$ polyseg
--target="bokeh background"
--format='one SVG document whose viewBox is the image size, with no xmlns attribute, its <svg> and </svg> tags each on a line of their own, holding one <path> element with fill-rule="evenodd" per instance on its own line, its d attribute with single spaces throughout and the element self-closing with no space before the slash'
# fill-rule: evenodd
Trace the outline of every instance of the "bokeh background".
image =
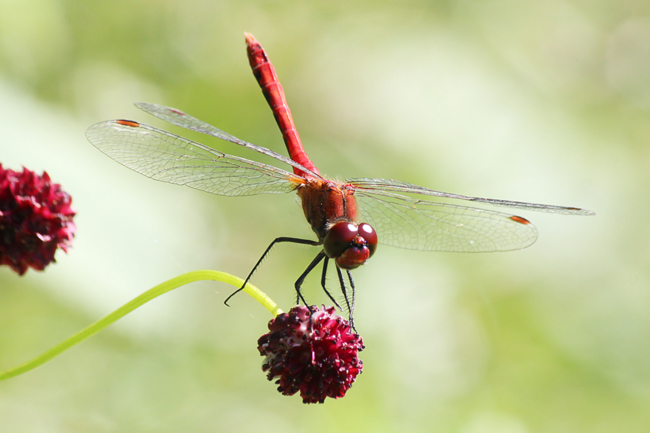
<svg viewBox="0 0 650 433">
<path fill-rule="evenodd" d="M 177 107 L 243 139 L 284 153 L 280 134 L 246 60 L 243 31 L 254 33 L 274 62 L 308 153 L 323 173 L 336 178 L 373 177 L 393 178 L 459 194 L 585 207 L 598 213 L 597 217 L 573 217 L 525 212 L 541 232 L 537 243 L 524 251 L 494 254 L 423 253 L 384 247 L 355 275 L 358 288 L 356 320 L 367 347 L 362 354 L 366 369 L 344 399 L 306 407 L 298 396 L 282 397 L 262 374 L 255 341 L 266 330 L 269 313 L 245 295 L 238 295 L 227 309 L 222 302 L 233 288 L 211 282 L 197 283 L 163 296 L 37 370 L 0 384 L 0 430 L 7 432 L 149 432 L 303 431 L 512 433 L 547 432 L 646 432 L 650 430 L 650 232 L 648 221 L 650 209 L 650 4 L 647 0 L 345 1 L 109 1 L 1 0 L 0 5 L 0 161 L 7 168 L 46 171 L 73 196 L 78 230 L 73 249 L 46 270 L 19 277 L 6 268 L 0 269 L 0 369 L 8 368 L 35 356 L 158 283 L 187 271 L 210 267 L 244 277 L 275 236 L 312 237 L 293 195 L 223 198 L 147 179 L 109 160 L 85 140 L 84 129 L 101 119 L 128 118 L 159 126 L 233 154 L 271 163 L 234 145 L 166 125 L 133 107 L 133 101 L 146 101 Z M 286 310 L 294 300 L 293 282 L 315 254 L 315 248 L 280 245 L 255 276 L 254 282 Z M 316 273 L 306 281 L 306 296 L 314 303 L 326 302 Z"/>
</svg>

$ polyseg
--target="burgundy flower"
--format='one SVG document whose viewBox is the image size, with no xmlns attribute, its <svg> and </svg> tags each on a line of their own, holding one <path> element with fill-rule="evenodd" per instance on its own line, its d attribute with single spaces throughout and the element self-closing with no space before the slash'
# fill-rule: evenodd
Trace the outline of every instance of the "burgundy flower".
<svg viewBox="0 0 650 433">
<path fill-rule="evenodd" d="M 343 397 L 363 368 L 362 362 L 357 356 L 357 352 L 364 348 L 362 339 L 358 334 L 352 333 L 348 321 L 337 315 L 334 307 L 311 307 L 312 313 L 305 306 L 295 306 L 287 313 L 280 314 L 270 321 L 268 327 L 271 332 L 262 336 L 258 341 L 258 349 L 261 355 L 266 357 L 263 363 L 263 371 L 268 371 L 267 376 L 270 381 L 277 377 L 278 391 L 285 395 L 292 395 L 299 391 L 304 403 L 323 403 L 326 397 L 335 398 Z"/>
<path fill-rule="evenodd" d="M 50 262 L 54 262 L 54 253 L 58 247 L 67 252 L 76 229 L 72 219 L 75 213 L 71 206 L 71 197 L 61 189 L 60 185 L 52 183 L 46 171 L 41 177 L 23 167 L 22 173 L 4 169 L 0 163 L 0 264 L 6 264 L 22 276 L 30 266 L 36 270 L 43 270 Z"/>
</svg>

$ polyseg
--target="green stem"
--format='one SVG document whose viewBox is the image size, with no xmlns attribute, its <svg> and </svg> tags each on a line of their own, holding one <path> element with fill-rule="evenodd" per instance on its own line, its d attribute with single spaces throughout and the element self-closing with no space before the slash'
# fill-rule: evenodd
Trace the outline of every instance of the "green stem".
<svg viewBox="0 0 650 433">
<path fill-rule="evenodd" d="M 0 381 L 25 373 L 45 363 L 108 326 L 132 311 L 151 300 L 163 294 L 186 284 L 202 280 L 212 280 L 224 282 L 239 288 L 244 283 L 242 279 L 220 271 L 200 270 L 186 273 L 177 277 L 173 278 L 150 289 L 111 313 L 33 359 L 15 367 L 0 373 Z M 275 316 L 283 312 L 265 293 L 248 283 L 243 290 L 256 300 Z"/>
</svg>

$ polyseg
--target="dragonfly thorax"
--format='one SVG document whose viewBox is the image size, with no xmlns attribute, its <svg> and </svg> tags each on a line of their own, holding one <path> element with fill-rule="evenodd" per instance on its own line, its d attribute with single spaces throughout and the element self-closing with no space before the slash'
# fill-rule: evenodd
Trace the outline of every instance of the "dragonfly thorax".
<svg viewBox="0 0 650 433">
<path fill-rule="evenodd" d="M 346 184 L 330 181 L 318 179 L 310 179 L 297 189 L 297 193 L 301 200 L 304 213 L 307 220 L 318 237 L 320 241 L 324 241 L 326 235 L 333 224 L 341 221 L 350 222 L 355 222 L 357 215 L 357 208 L 353 188 L 349 188 Z"/>
</svg>

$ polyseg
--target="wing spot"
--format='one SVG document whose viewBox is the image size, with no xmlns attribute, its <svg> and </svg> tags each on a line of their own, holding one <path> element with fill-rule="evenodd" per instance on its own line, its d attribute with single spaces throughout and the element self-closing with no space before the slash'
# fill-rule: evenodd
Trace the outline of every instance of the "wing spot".
<svg viewBox="0 0 650 433">
<path fill-rule="evenodd" d="M 135 127 L 139 127 L 140 125 L 138 122 L 127 120 L 120 119 L 115 121 L 116 123 L 124 126 Z"/>
<path fill-rule="evenodd" d="M 522 217 L 516 216 L 510 216 L 509 219 L 512 219 L 510 220 L 526 225 L 532 224 L 528 220 Z"/>
</svg>

